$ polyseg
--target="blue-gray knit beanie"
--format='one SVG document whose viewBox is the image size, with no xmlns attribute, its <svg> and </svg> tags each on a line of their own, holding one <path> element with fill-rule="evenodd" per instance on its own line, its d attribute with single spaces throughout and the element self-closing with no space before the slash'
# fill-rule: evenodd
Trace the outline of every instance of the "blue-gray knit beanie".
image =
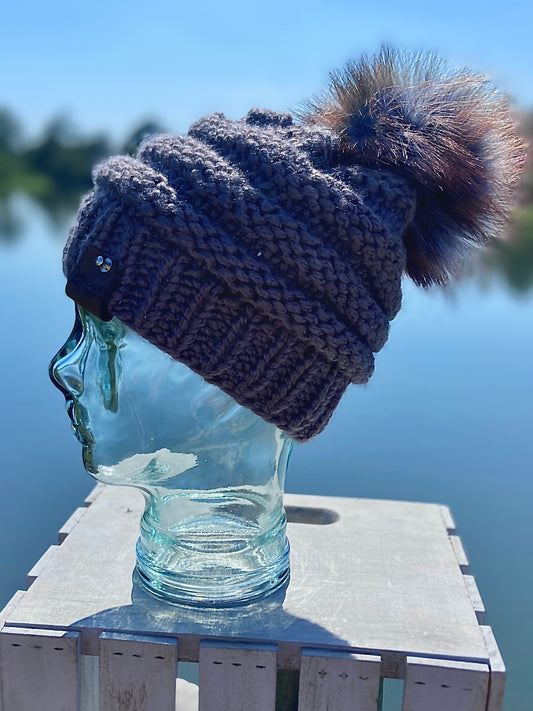
<svg viewBox="0 0 533 711">
<path fill-rule="evenodd" d="M 94 170 L 94 190 L 83 203 L 64 252 L 64 270 L 68 279 L 67 293 L 99 318 L 116 318 L 295 439 L 303 442 L 323 430 L 349 383 L 366 383 L 373 373 L 374 355 L 387 341 L 389 323 L 401 306 L 401 276 L 406 270 L 419 284 L 444 283 L 460 262 L 466 246 L 485 242 L 500 229 L 509 208 L 510 191 L 520 170 L 524 147 L 516 136 L 505 101 L 481 76 L 447 71 L 434 57 L 404 57 L 386 48 L 372 60 L 364 58 L 333 77 L 331 90 L 298 118 L 256 109 L 237 122 L 216 114 L 194 123 L 186 137 L 162 135 L 142 145 L 136 157 L 113 157 Z"/>
</svg>

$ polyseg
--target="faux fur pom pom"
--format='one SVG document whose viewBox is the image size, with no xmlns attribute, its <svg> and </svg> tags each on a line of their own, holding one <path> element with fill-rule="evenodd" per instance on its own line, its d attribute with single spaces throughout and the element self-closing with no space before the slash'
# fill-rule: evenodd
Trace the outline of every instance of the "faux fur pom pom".
<svg viewBox="0 0 533 711">
<path fill-rule="evenodd" d="M 432 54 L 402 54 L 385 46 L 374 58 L 365 57 L 333 75 L 329 93 L 308 105 L 302 116 L 304 122 L 328 126 L 340 137 L 341 160 L 370 167 L 392 169 L 416 185 L 417 209 L 414 221 L 404 236 L 407 252 L 407 272 L 416 283 L 425 286 L 435 283 L 445 283 L 458 269 L 466 253 L 472 246 L 482 245 L 501 232 L 512 205 L 512 190 L 521 172 L 525 148 L 515 129 L 506 100 L 485 77 L 463 70 L 454 72 Z"/>
</svg>

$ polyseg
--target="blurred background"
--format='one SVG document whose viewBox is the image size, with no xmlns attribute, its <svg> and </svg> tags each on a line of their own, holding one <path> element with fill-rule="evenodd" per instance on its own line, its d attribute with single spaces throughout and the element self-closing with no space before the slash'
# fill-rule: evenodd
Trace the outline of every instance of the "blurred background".
<svg viewBox="0 0 533 711">
<path fill-rule="evenodd" d="M 510 98 L 524 135 L 533 136 L 533 82 L 532 3 L 520 0 L 498 4 L 464 0 L 431 5 L 420 1 L 365 3 L 341 0 L 273 1 L 267 4 L 205 1 L 198 5 L 162 0 L 151 6 L 137 0 L 82 3 L 28 0 L 4 6 L 0 22 L 0 305 L 0 428 L 1 525 L 0 608 L 25 581 L 25 574 L 48 546 L 56 542 L 57 530 L 92 487 L 65 414 L 62 397 L 47 380 L 47 362 L 69 334 L 74 308 L 64 295 L 60 253 L 81 196 L 91 188 L 91 166 L 113 152 L 133 152 L 141 137 L 162 130 L 184 134 L 192 121 L 215 110 L 237 119 L 255 105 L 286 112 L 326 87 L 329 72 L 363 52 L 374 53 L 385 40 L 405 50 L 436 50 L 453 66 L 466 66 L 489 75 Z M 427 501 L 450 505 L 508 669 L 505 711 L 530 711 L 532 704 L 529 667 L 533 622 L 528 610 L 533 600 L 533 365 L 533 174 L 530 168 L 521 185 L 520 200 L 506 237 L 481 253 L 450 288 L 424 291 L 405 281 L 403 309 L 392 325 L 390 340 L 377 358 L 375 374 L 368 386 L 350 388 L 326 432 L 311 442 L 294 448 L 286 490 L 304 493 Z"/>
</svg>

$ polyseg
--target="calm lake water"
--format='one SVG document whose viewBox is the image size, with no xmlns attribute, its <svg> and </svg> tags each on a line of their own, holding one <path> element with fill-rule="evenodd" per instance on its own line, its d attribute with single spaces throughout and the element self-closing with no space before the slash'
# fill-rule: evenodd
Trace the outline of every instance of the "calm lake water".
<svg viewBox="0 0 533 711">
<path fill-rule="evenodd" d="M 288 473 L 287 492 L 425 501 L 450 505 L 488 612 L 487 624 L 492 625 L 508 669 L 505 711 L 532 711 L 530 662 L 533 619 L 529 609 L 533 599 L 533 291 L 517 296 L 495 277 L 467 279 L 449 292 L 425 292 L 405 282 L 403 309 L 392 325 L 390 340 L 377 358 L 376 372 L 368 386 L 350 388 L 324 434 L 309 443 L 295 447 Z M 71 433 L 61 396 L 48 381 L 47 362 L 71 330 L 74 308 L 63 292 L 60 256 L 68 225 L 54 226 L 49 217 L 24 197 L 14 200 L 15 218 L 22 223 L 18 239 L 0 241 L 0 317 L 2 322 L 0 405 L 1 440 L 0 463 L 3 491 L 0 499 L 1 547 L 0 607 L 20 588 L 25 589 L 25 575 L 48 546 L 56 542 L 56 531 L 94 485 L 81 464 L 79 446 Z"/>
</svg>

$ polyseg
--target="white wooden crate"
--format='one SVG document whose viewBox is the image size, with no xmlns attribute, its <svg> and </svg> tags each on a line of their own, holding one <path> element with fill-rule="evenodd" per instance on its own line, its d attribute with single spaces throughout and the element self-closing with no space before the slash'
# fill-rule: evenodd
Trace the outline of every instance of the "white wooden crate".
<svg viewBox="0 0 533 711">
<path fill-rule="evenodd" d="M 222 609 L 206 609 L 169 604 L 148 594 L 134 575 L 135 543 L 144 500 L 134 489 L 97 486 L 83 509 L 78 509 L 60 531 L 59 545 L 51 547 L 28 575 L 29 590 L 17 593 L 0 615 L 0 711 L 191 711 L 272 711 L 280 705 L 279 669 L 299 673 L 299 686 L 287 708 L 303 711 L 378 711 L 382 678 L 404 679 L 403 711 L 501 711 L 505 669 L 491 630 L 481 625 L 485 611 L 473 577 L 467 574 L 468 563 L 447 508 L 434 504 L 286 495 L 291 550 L 291 580 L 288 587 L 256 603 Z M 180 661 L 199 664 L 199 702 L 195 700 L 194 687 L 175 681 Z"/>
</svg>

